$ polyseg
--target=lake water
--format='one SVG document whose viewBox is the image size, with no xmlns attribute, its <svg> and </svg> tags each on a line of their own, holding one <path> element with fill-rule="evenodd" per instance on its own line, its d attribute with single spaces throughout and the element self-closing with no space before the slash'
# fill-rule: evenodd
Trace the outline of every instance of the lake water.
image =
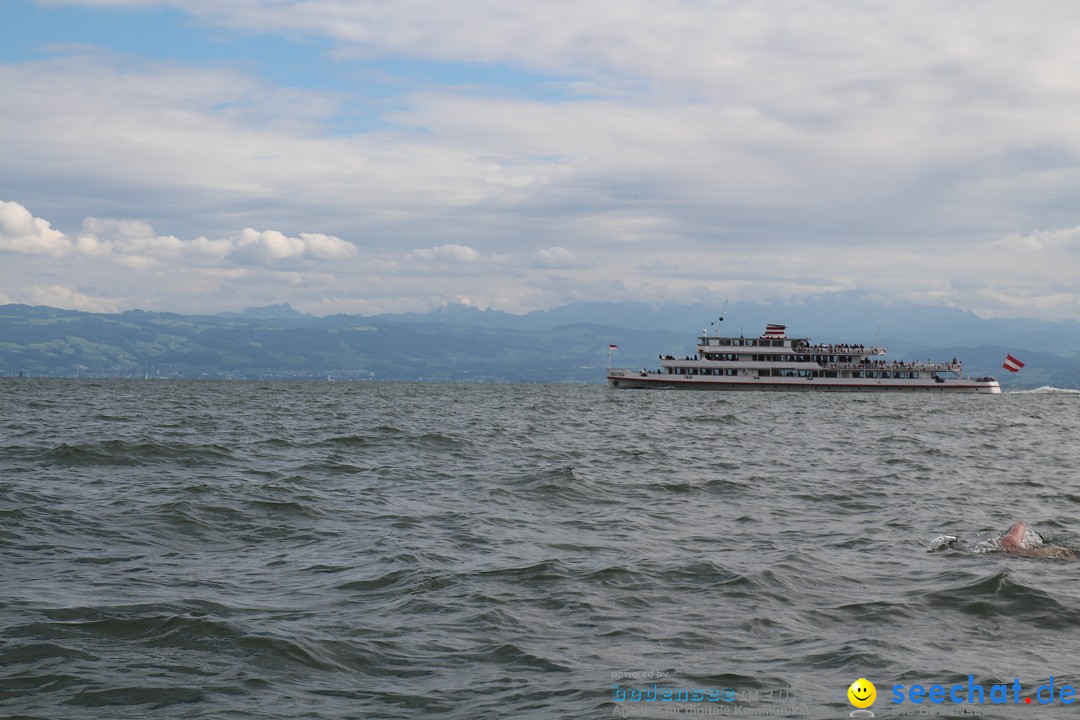
<svg viewBox="0 0 1080 720">
<path fill-rule="evenodd" d="M 0 382 L 0 715 L 41 718 L 604 718 L 622 715 L 849 717 L 848 686 L 862 676 L 877 685 L 876 716 L 1077 718 L 1080 708 L 1060 702 L 1063 685 L 1080 686 L 1080 562 L 971 551 L 1021 518 L 1054 544 L 1080 549 L 1080 393 L 1050 390 L 997 396 L 837 395 L 615 391 L 596 386 L 34 380 Z M 894 702 L 893 686 L 962 684 L 984 687 L 984 705 Z M 1055 702 L 1043 705 L 1036 690 L 1054 677 Z M 1009 704 L 990 704 L 992 686 L 1006 684 Z M 946 534 L 960 539 L 934 550 Z"/>
</svg>

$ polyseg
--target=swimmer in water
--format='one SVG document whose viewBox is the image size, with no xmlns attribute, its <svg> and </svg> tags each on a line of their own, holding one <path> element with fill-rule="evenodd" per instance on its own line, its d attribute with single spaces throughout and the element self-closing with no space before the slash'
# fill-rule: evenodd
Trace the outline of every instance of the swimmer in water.
<svg viewBox="0 0 1080 720">
<path fill-rule="evenodd" d="M 999 538 L 1000 551 L 1018 554 L 1028 557 L 1034 557 L 1056 559 L 1074 558 L 1075 554 L 1067 548 L 1052 545 L 1046 546 L 1041 544 L 1036 533 L 1031 534 L 1037 539 L 1034 543 L 1027 537 L 1028 529 L 1024 522 L 1015 522 L 1006 533 Z"/>
</svg>

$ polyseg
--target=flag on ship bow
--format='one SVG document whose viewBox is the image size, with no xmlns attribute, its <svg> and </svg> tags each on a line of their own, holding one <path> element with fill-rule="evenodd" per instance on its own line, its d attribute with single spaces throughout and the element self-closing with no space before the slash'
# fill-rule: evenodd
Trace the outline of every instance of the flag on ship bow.
<svg viewBox="0 0 1080 720">
<path fill-rule="evenodd" d="M 1006 359 L 1003 365 L 1003 368 L 1011 372 L 1018 372 L 1025 364 L 1008 353 Z"/>
</svg>

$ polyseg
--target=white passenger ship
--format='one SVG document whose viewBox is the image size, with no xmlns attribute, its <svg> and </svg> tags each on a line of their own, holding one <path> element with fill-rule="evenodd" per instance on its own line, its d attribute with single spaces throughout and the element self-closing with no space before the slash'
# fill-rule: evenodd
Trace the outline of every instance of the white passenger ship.
<svg viewBox="0 0 1080 720">
<path fill-rule="evenodd" d="M 962 364 L 954 358 L 950 363 L 885 361 L 886 348 L 844 344 L 811 344 L 808 338 L 787 338 L 785 325 L 768 325 L 765 334 L 758 338 L 705 336 L 699 338 L 696 355 L 692 357 L 661 356 L 659 370 L 608 369 L 607 380 L 610 387 L 718 390 L 735 390 L 929 392 L 958 392 L 996 394 L 1001 392 L 998 381 L 990 377 L 972 378 L 964 376 Z"/>
</svg>

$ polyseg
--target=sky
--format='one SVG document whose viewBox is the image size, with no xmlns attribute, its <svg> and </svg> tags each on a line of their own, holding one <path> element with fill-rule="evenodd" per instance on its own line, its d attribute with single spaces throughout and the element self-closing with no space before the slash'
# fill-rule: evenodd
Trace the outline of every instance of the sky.
<svg viewBox="0 0 1080 720">
<path fill-rule="evenodd" d="M 874 2 L 859 0 L 52 0 L 0 0 L 0 300 L 110 313 L 139 308 L 200 314 L 284 302 L 312 314 L 418 312 L 456 302 L 520 313 L 580 301 L 700 302 L 798 300 L 830 292 L 862 289 L 885 301 L 962 307 L 986 317 L 1080 318 L 1080 4 L 1071 0 Z"/>
</svg>

